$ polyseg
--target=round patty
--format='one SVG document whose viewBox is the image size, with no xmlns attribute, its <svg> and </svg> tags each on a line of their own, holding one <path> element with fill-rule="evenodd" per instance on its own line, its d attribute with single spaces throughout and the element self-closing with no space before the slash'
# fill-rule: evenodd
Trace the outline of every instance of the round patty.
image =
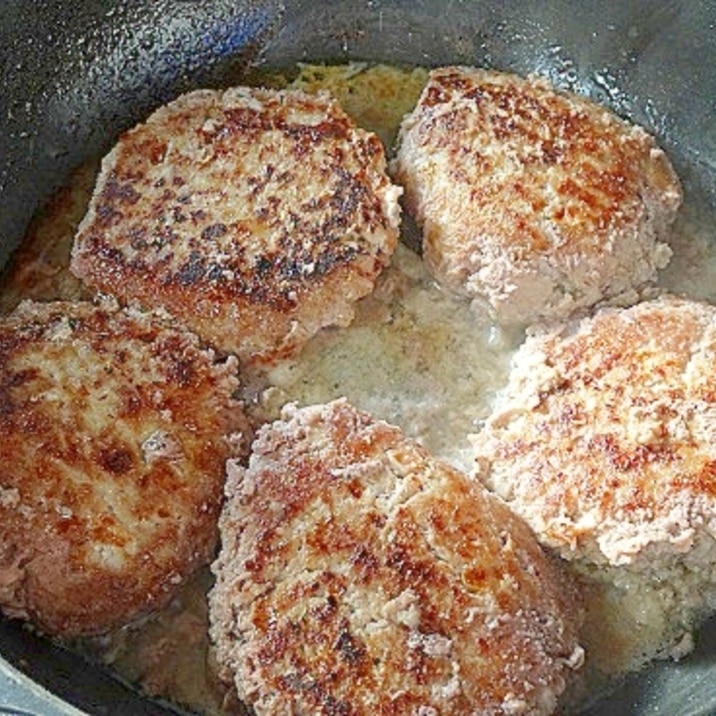
<svg viewBox="0 0 716 716">
<path fill-rule="evenodd" d="M 146 122 L 125 133 L 104 160 L 93 198 L 75 239 L 71 269 L 93 288 L 117 296 L 122 302 L 164 308 L 203 338 L 247 361 L 267 361 L 291 354 L 324 325 L 347 325 L 353 317 L 353 302 L 371 291 L 376 277 L 395 250 L 400 220 L 397 189 L 386 176 L 384 149 L 377 136 L 357 128 L 339 106 L 325 95 L 311 96 L 301 92 L 235 87 L 225 91 L 200 90 L 184 95 L 152 114 Z"/>
<path fill-rule="evenodd" d="M 582 650 L 576 641 L 581 609 L 572 584 L 540 548 L 525 524 L 488 492 L 449 465 L 435 459 L 396 428 L 375 420 L 341 400 L 324 405 L 285 409 L 282 419 L 261 429 L 247 469 L 230 462 L 226 504 L 220 523 L 222 547 L 214 567 L 217 583 L 210 595 L 211 634 L 224 678 L 235 683 L 239 696 L 261 714 L 396 714 L 551 713 L 571 671 L 582 663 Z"/>
<path fill-rule="evenodd" d="M 238 386 L 235 358 L 217 364 L 212 353 L 200 348 L 194 336 L 163 325 L 145 315 L 124 312 L 110 305 L 24 302 L 12 315 L 0 319 L 0 607 L 7 615 L 31 620 L 44 632 L 65 637 L 100 633 L 124 624 L 165 603 L 187 576 L 214 556 L 226 458 L 242 454 L 236 433 L 245 427 L 241 407 L 232 397 Z"/>
<path fill-rule="evenodd" d="M 626 567 L 655 577 L 676 564 L 687 565 L 706 582 L 712 580 L 716 556 L 716 308 L 699 302 L 667 297 L 625 309 L 603 309 L 593 317 L 543 335 L 529 337 L 517 353 L 509 381 L 482 433 L 475 438 L 480 477 L 528 521 L 542 542 L 558 550 L 565 558 Z"/>
<path fill-rule="evenodd" d="M 560 318 L 604 300 L 631 302 L 668 262 L 671 252 L 663 239 L 681 201 L 680 185 L 666 156 L 643 129 L 631 125 L 583 97 L 554 90 L 545 80 L 463 67 L 434 69 L 414 111 L 404 119 L 400 133 L 400 145 L 391 171 L 405 187 L 406 204 L 422 229 L 424 254 L 429 267 L 439 282 L 484 304 L 502 323 L 526 323 Z"/>
</svg>

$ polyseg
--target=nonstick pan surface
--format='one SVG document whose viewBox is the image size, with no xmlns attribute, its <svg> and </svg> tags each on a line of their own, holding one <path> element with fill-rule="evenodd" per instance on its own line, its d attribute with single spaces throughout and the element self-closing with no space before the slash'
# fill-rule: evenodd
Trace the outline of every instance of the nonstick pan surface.
<svg viewBox="0 0 716 716">
<path fill-rule="evenodd" d="M 716 240 L 716 18 L 716 4 L 708 1 L 576 2 L 481 2 L 477 0 L 352 1 L 200 1 L 16 0 L 0 3 L 0 196 L 0 266 L 7 260 L 36 209 L 78 164 L 107 150 L 119 133 L 179 93 L 195 87 L 223 86 L 250 66 L 287 67 L 296 62 L 362 60 L 429 65 L 460 63 L 546 76 L 561 87 L 586 93 L 654 133 L 671 157 L 684 183 L 688 210 L 697 214 Z M 167 710 L 138 696 L 86 662 L 33 636 L 16 622 L 1 620 L 0 629 L 0 714 L 74 715 L 76 707 L 90 714 L 162 714 Z M 716 714 L 716 625 L 708 625 L 699 633 L 696 652 L 679 664 L 665 663 L 630 681 L 590 714 L 666 714 L 676 716 Z"/>
</svg>

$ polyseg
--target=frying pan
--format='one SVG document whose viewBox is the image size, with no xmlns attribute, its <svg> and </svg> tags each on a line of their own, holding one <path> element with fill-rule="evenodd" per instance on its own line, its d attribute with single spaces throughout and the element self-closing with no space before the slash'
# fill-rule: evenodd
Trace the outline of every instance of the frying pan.
<svg viewBox="0 0 716 716">
<path fill-rule="evenodd" d="M 152 3 L 139 0 L 8 0 L 0 4 L 0 64 L 2 71 L 0 110 L 0 267 L 16 246 L 33 212 L 78 164 L 107 150 L 120 132 L 184 90 L 235 83 L 242 70 L 256 64 L 285 67 L 299 61 L 369 60 L 430 65 L 461 63 L 545 75 L 561 87 L 583 92 L 650 130 L 668 151 L 684 183 L 688 211 L 695 212 L 716 240 L 716 26 L 716 4 L 707 0 L 616 2 L 433 0 L 244 0 L 156 0 Z M 63 716 L 79 713 L 131 716 L 169 713 L 164 706 L 139 697 L 102 671 L 34 636 L 17 623 L 0 619 L 0 714 Z M 588 710 L 591 715 L 662 714 L 688 716 L 716 714 L 716 623 L 700 631 L 695 654 L 680 664 L 664 663 L 627 682 L 610 697 Z"/>
</svg>

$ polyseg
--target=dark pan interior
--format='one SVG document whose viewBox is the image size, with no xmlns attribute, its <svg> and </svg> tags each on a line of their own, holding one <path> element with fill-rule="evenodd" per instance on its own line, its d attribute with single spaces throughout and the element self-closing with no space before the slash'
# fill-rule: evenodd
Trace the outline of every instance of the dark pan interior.
<svg viewBox="0 0 716 716">
<path fill-rule="evenodd" d="M 167 0 L 74 0 L 17 0 L 0 4 L 0 60 L 3 82 L 0 100 L 0 267 L 18 242 L 31 215 L 52 190 L 63 183 L 71 169 L 108 148 L 120 132 L 180 92 L 198 86 L 223 86 L 252 63 L 283 67 L 301 61 L 360 59 L 429 65 L 463 63 L 549 76 L 559 86 L 584 92 L 651 130 L 670 154 L 685 184 L 688 205 L 702 208 L 716 235 L 716 39 L 716 5 L 711 1 L 573 2 L 480 2 L 476 0 L 349 1 Z M 165 714 L 161 707 L 138 698 L 86 664 L 36 638 L 14 623 L 0 620 L 0 652 L 9 663 L 90 714 Z M 593 713 L 628 714 L 642 713 L 707 714 L 716 712 L 716 655 L 716 635 L 707 629 L 696 656 L 683 665 L 666 665 L 633 682 Z M 0 714 L 26 707 L 21 682 L 5 694 L 0 680 Z M 675 707 L 662 709 L 666 691 L 673 695 Z"/>
</svg>

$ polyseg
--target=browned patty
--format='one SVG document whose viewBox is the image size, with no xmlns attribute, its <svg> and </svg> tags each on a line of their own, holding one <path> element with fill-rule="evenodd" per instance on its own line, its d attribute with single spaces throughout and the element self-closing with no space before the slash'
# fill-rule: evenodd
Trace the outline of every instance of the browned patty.
<svg viewBox="0 0 716 716">
<path fill-rule="evenodd" d="M 341 400 L 321 406 L 284 409 L 283 419 L 261 429 L 247 470 L 230 463 L 226 505 L 220 524 L 222 547 L 214 568 L 218 582 L 210 595 L 211 634 L 224 675 L 258 714 L 551 714 L 570 672 L 581 663 L 582 651 L 576 640 L 581 610 L 573 586 L 541 550 L 524 523 L 488 492 L 448 465 L 435 459 L 396 428 L 375 420 Z"/>
<path fill-rule="evenodd" d="M 602 301 L 633 302 L 668 262 L 671 252 L 664 239 L 682 198 L 679 182 L 665 154 L 642 128 L 633 126 L 582 96 L 555 90 L 544 80 L 467 67 L 449 67 L 434 69 L 415 109 L 403 121 L 398 152 L 391 170 L 405 188 L 406 205 L 422 227 L 424 252 L 429 268 L 441 283 L 484 304 L 501 323 L 524 323 L 562 318 Z"/>
<path fill-rule="evenodd" d="M 212 557 L 227 457 L 242 454 L 235 433 L 245 427 L 241 407 L 232 397 L 238 386 L 235 358 L 218 364 L 211 352 L 201 349 L 195 336 L 158 323 L 148 316 L 85 303 L 24 303 L 11 315 L 0 319 L 0 606 L 7 615 L 32 620 L 42 631 L 63 637 L 102 632 L 121 625 L 165 603 L 189 574 Z"/>
<path fill-rule="evenodd" d="M 684 565 L 698 576 L 699 592 L 709 583 L 713 594 L 716 541 L 714 534 L 716 515 L 716 307 L 700 302 L 667 297 L 625 309 L 604 309 L 591 318 L 527 340 L 516 356 L 511 377 L 482 433 L 475 438 L 479 475 L 528 521 L 541 540 L 569 559 L 622 567 L 660 578 L 676 565 Z"/>
<path fill-rule="evenodd" d="M 92 161 L 78 167 L 71 175 L 66 185 L 60 187 L 33 218 L 17 249 L 12 254 L 7 264 L 0 272 L 0 313 L 10 313 L 24 298 L 42 301 L 55 300 L 90 300 L 91 292 L 69 271 L 69 259 L 75 232 L 86 211 L 97 174 L 97 162 Z"/>
<path fill-rule="evenodd" d="M 152 114 L 147 121 L 124 134 L 105 160 L 89 210 L 77 233 L 71 269 L 90 286 L 118 297 L 122 302 L 165 308 L 187 326 L 223 350 L 234 352 L 243 360 L 270 360 L 293 352 L 324 325 L 346 325 L 353 317 L 353 302 L 371 291 L 374 281 L 396 247 L 399 223 L 398 188 L 391 184 L 385 172 L 384 148 L 376 136 L 357 128 L 339 106 L 325 95 L 312 96 L 299 92 L 237 87 L 223 92 L 202 89 L 183 96 Z"/>
</svg>

